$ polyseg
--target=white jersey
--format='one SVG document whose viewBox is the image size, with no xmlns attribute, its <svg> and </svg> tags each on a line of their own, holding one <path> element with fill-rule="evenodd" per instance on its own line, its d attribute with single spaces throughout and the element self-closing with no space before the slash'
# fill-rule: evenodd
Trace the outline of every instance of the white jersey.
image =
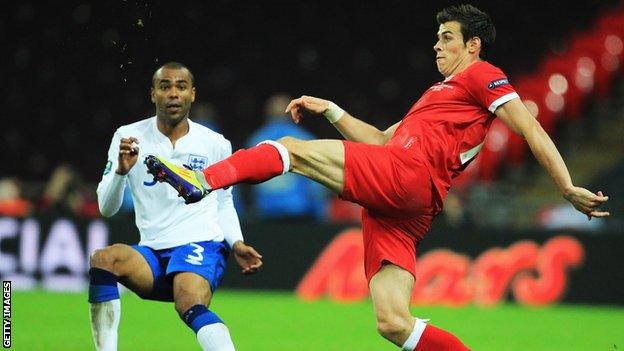
<svg viewBox="0 0 624 351">
<path fill-rule="evenodd" d="M 243 240 L 238 218 L 233 205 L 231 188 L 216 190 L 197 203 L 186 205 L 183 200 L 169 184 L 154 182 L 152 175 L 147 173 L 147 168 L 143 162 L 147 155 L 160 156 L 173 163 L 181 166 L 185 164 L 196 170 L 200 170 L 231 155 L 231 143 L 220 134 L 189 120 L 189 132 L 177 141 L 174 148 L 170 140 L 158 130 L 155 116 L 138 122 L 120 127 L 114 134 L 108 153 L 108 162 L 102 179 L 97 190 L 99 208 L 103 216 L 110 217 L 118 211 L 122 203 L 124 189 L 127 184 L 130 188 L 134 202 L 136 223 L 140 233 L 140 244 L 157 250 L 178 246 L 197 241 L 221 241 L 225 239 L 231 247 L 238 240 Z M 126 176 L 116 174 L 120 140 L 122 138 L 134 137 L 139 140 L 139 159 Z"/>
</svg>

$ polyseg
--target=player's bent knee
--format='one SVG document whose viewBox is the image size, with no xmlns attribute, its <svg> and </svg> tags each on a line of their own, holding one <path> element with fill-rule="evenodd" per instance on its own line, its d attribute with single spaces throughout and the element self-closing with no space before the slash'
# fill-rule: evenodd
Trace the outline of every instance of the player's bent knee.
<svg viewBox="0 0 624 351">
<path fill-rule="evenodd" d="M 305 146 L 306 141 L 292 137 L 286 136 L 288 137 L 283 137 L 277 140 L 277 142 L 283 145 L 288 150 L 290 162 L 291 170 L 294 170 L 299 168 L 301 164 L 302 160 L 304 160 L 306 156 L 305 152 L 307 150 Z"/>
<path fill-rule="evenodd" d="M 301 144 L 305 142 L 304 140 L 299 139 L 292 137 L 287 136 L 281 138 L 277 140 L 277 142 L 285 147 L 288 151 L 291 158 L 299 153 Z"/>
<path fill-rule="evenodd" d="M 174 306 L 177 313 L 182 316 L 192 307 L 196 305 L 204 305 L 208 306 L 210 302 L 209 299 L 209 294 L 206 292 L 196 292 L 183 294 L 181 294 L 175 297 Z"/>
<path fill-rule="evenodd" d="M 303 140 L 288 136 L 286 136 L 277 140 L 277 142 L 283 145 L 288 149 L 290 150 L 290 147 L 295 147 L 297 143 L 301 142 Z"/>
<path fill-rule="evenodd" d="M 114 265 L 115 260 L 114 256 L 108 248 L 98 249 L 93 252 L 90 257 L 90 268 L 96 268 L 105 269 L 111 271 Z"/>
<path fill-rule="evenodd" d="M 194 299 L 176 299 L 174 303 L 174 307 L 179 316 L 181 317 L 192 307 L 196 305 L 204 305 L 204 302 L 197 298 L 192 298 Z"/>
<path fill-rule="evenodd" d="M 93 252 L 90 257 L 90 268 L 98 268 L 106 270 L 115 274 L 119 273 L 117 269 L 119 262 L 119 256 L 117 253 L 120 245 L 118 243 L 113 245 L 109 246 L 102 249 L 98 249 Z"/>
</svg>

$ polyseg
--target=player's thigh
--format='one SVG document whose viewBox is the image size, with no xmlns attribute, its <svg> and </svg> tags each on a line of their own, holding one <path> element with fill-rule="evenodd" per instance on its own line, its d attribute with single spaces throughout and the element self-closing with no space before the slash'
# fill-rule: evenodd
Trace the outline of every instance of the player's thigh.
<svg viewBox="0 0 624 351">
<path fill-rule="evenodd" d="M 225 273 L 228 248 L 225 242 L 205 241 L 200 242 L 195 242 L 177 247 L 171 254 L 171 258 L 167 266 L 167 276 L 172 277 L 173 283 L 173 296 L 178 312 L 183 313 L 189 308 L 197 304 L 209 305 L 212 294 L 217 289 L 221 282 Z"/>
<path fill-rule="evenodd" d="M 331 190 L 338 194 L 342 193 L 344 185 L 344 166 L 345 160 L 343 143 L 339 140 L 313 140 L 307 141 L 285 136 L 277 141 L 285 146 L 289 152 L 292 172 L 299 174 L 318 182 L 324 185 Z"/>
<path fill-rule="evenodd" d="M 91 267 L 95 267 L 108 270 L 119 277 L 119 282 L 131 290 L 140 295 L 151 292 L 153 285 L 153 274 L 145 258 L 136 250 L 129 245 L 121 244 L 114 244 L 112 245 L 95 251 L 91 257 Z"/>
<path fill-rule="evenodd" d="M 203 277 L 196 273 L 190 272 L 180 272 L 175 274 L 173 281 L 173 296 L 176 308 L 179 312 L 183 313 L 191 307 L 198 304 L 209 306 L 211 301 L 212 293 L 209 282 Z"/>
<path fill-rule="evenodd" d="M 373 305 L 378 322 L 388 322 L 393 323 L 397 319 L 411 321 L 413 318 L 410 313 L 409 308 L 414 281 L 414 277 L 411 273 L 404 269 L 392 264 L 385 264 L 372 278 L 369 285 Z"/>
</svg>

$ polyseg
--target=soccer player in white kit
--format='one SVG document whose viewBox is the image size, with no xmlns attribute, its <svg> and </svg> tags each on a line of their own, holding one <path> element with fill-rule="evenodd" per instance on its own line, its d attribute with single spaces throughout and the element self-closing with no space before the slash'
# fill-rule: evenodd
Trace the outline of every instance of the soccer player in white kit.
<svg viewBox="0 0 624 351">
<path fill-rule="evenodd" d="M 231 155 L 231 143 L 221 135 L 199 124 L 192 122 L 188 117 L 191 105 L 195 98 L 193 76 L 188 68 L 178 62 L 170 62 L 157 69 L 152 78 L 151 99 L 156 107 L 156 116 L 120 127 L 113 136 L 103 177 L 97 189 L 99 207 L 103 216 L 110 217 L 120 209 L 125 185 L 130 187 L 135 206 L 136 224 L 140 233 L 140 243 L 136 245 L 115 244 L 94 252 L 90 260 L 90 279 L 89 296 L 93 337 L 97 351 L 117 350 L 117 332 L 120 315 L 120 303 L 117 282 L 121 283 L 144 299 L 174 301 L 176 311 L 188 326 L 193 329 L 203 350 L 235 350 L 228 329 L 218 316 L 208 309 L 212 295 L 222 280 L 228 254 L 231 250 L 244 275 L 254 273 L 262 266 L 261 255 L 244 243 L 237 215 L 233 205 L 231 188 L 212 192 L 205 200 L 188 206 L 169 185 L 156 182 L 143 163 L 136 160 L 147 155 L 162 155 L 176 163 L 198 171 Z"/>
</svg>

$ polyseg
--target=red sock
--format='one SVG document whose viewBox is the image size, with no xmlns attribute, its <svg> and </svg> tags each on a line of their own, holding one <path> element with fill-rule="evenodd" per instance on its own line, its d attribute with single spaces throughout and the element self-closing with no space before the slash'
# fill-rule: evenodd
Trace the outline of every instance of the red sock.
<svg viewBox="0 0 624 351">
<path fill-rule="evenodd" d="M 462 351 L 469 350 L 456 336 L 444 330 L 438 328 L 430 324 L 427 324 L 418 342 L 414 351 Z"/>
<path fill-rule="evenodd" d="M 203 172 L 209 185 L 214 189 L 218 189 L 240 183 L 257 183 L 265 181 L 282 174 L 284 166 L 279 152 L 275 146 L 264 143 L 247 149 L 242 149 L 237 151 L 229 157 L 206 168 Z"/>
</svg>

